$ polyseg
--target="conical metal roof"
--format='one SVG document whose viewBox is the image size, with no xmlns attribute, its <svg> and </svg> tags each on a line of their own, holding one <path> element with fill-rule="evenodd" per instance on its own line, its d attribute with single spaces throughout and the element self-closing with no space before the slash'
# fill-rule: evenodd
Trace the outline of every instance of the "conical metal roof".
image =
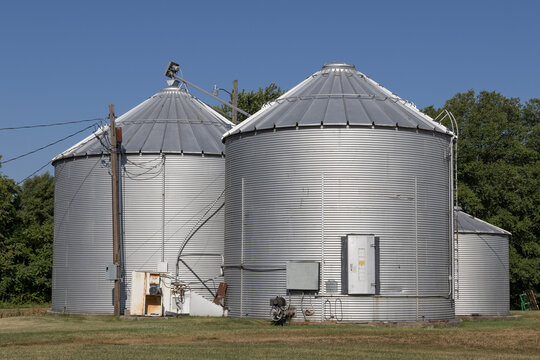
<svg viewBox="0 0 540 360">
<path fill-rule="evenodd" d="M 503 229 L 477 218 L 462 211 L 456 211 L 457 221 L 457 233 L 468 233 L 491 234 L 498 234 L 511 235 L 511 233 Z"/>
<path fill-rule="evenodd" d="M 452 135 L 448 129 L 417 109 L 414 104 L 400 98 L 357 70 L 354 65 L 343 63 L 328 63 L 320 70 L 274 101 L 267 104 L 258 112 L 226 133 L 223 138 L 238 133 L 277 128 L 318 126 L 325 125 L 376 126 L 412 128 L 432 131 Z"/>
<path fill-rule="evenodd" d="M 170 86 L 162 90 L 126 113 L 116 120 L 116 126 L 122 128 L 123 141 L 121 145 L 123 153 L 177 153 L 223 155 L 225 150 L 221 140 L 222 134 L 232 128 L 233 124 L 203 102 L 188 93 L 186 89 L 175 86 Z M 93 155 L 108 154 L 109 150 L 108 146 L 109 142 L 108 137 L 109 125 L 102 127 L 91 135 L 54 158 L 53 162 L 64 158 Z"/>
</svg>

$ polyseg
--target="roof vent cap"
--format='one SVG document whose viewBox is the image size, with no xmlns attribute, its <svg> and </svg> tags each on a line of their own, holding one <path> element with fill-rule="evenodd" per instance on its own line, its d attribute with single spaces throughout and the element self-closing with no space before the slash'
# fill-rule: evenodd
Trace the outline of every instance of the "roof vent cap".
<svg viewBox="0 0 540 360">
<path fill-rule="evenodd" d="M 173 80 L 166 80 L 166 81 L 168 85 L 168 87 L 176 87 L 174 88 L 178 87 L 179 83 L 179 81 L 175 79 L 171 79 Z"/>
<path fill-rule="evenodd" d="M 339 68 L 344 69 L 355 69 L 355 67 L 354 65 L 343 62 L 332 62 L 325 64 L 323 67 L 323 69 L 335 69 Z"/>
</svg>

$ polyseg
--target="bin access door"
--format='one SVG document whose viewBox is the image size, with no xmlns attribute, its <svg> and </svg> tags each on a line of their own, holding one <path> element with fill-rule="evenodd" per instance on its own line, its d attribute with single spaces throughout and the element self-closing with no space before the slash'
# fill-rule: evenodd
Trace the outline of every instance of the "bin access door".
<svg viewBox="0 0 540 360">
<path fill-rule="evenodd" d="M 374 235 L 347 235 L 347 252 L 348 264 L 347 268 L 348 282 L 348 294 L 376 294 L 376 248 Z"/>
</svg>

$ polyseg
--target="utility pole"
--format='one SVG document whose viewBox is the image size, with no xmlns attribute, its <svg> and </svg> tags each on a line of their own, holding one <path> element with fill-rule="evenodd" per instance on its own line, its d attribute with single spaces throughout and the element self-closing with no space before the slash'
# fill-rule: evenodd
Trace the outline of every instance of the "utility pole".
<svg viewBox="0 0 540 360">
<path fill-rule="evenodd" d="M 114 108 L 114 104 L 109 104 L 110 134 L 111 148 L 110 153 L 112 184 L 112 215 L 113 237 L 113 262 L 116 268 L 116 277 L 114 285 L 114 316 L 120 316 L 120 281 L 121 277 L 120 254 L 120 238 L 119 215 L 119 198 L 118 175 L 117 152 L 117 138 L 115 122 Z"/>
<path fill-rule="evenodd" d="M 237 111 L 234 107 L 238 107 L 238 80 L 233 80 L 233 86 L 231 96 L 231 101 L 233 106 L 232 111 L 232 120 L 233 124 L 238 124 L 237 115 Z"/>
</svg>

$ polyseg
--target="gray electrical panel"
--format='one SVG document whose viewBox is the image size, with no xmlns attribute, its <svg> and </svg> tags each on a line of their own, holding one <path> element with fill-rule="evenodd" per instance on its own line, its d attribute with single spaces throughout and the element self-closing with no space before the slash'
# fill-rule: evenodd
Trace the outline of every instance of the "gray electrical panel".
<svg viewBox="0 0 540 360">
<path fill-rule="evenodd" d="M 287 263 L 286 267 L 287 289 L 292 290 L 319 291 L 319 273 L 320 269 L 319 262 L 307 261 L 292 261 Z"/>
<path fill-rule="evenodd" d="M 107 264 L 105 270 L 105 279 L 108 280 L 115 280 L 118 278 L 117 273 L 117 266 L 114 264 Z"/>
</svg>

